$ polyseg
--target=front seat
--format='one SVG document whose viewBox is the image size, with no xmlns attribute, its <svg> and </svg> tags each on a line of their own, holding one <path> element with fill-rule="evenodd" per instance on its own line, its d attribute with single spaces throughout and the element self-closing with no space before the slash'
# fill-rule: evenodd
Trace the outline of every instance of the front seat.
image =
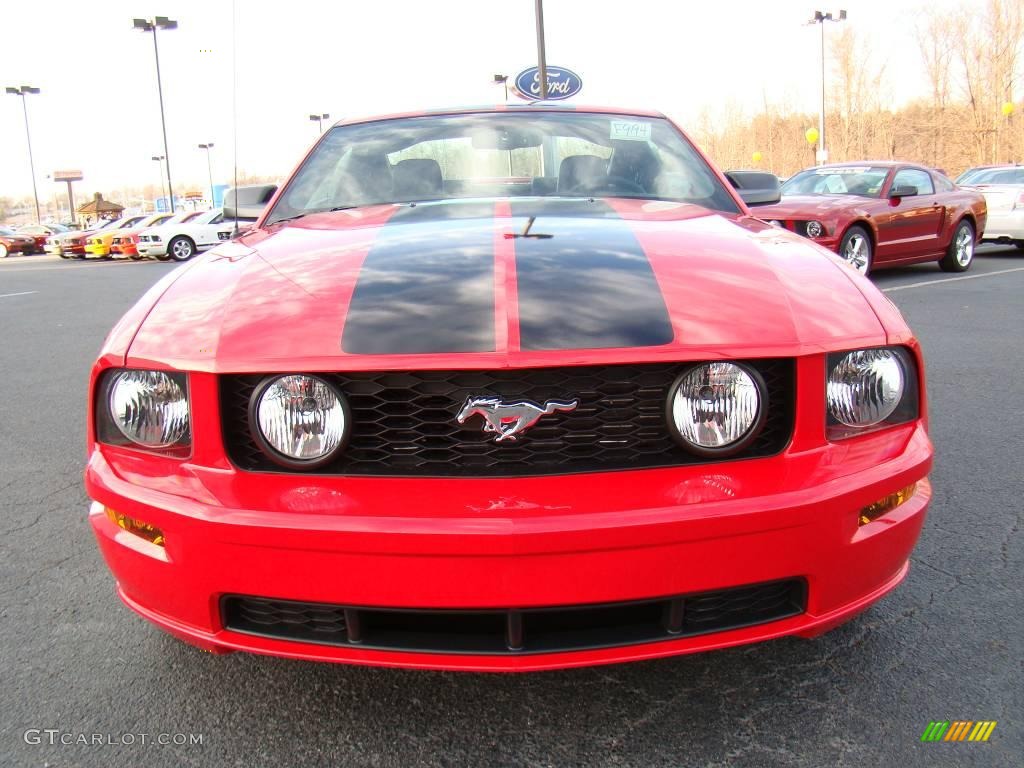
<svg viewBox="0 0 1024 768">
<path fill-rule="evenodd" d="M 560 163 L 557 187 L 559 193 L 583 192 L 600 189 L 606 184 L 608 175 L 606 160 L 592 155 L 576 155 L 564 158 Z"/>
<path fill-rule="evenodd" d="M 338 199 L 346 206 L 358 206 L 391 202 L 393 198 L 393 187 L 392 168 L 386 157 L 382 154 L 358 155 L 354 154 L 345 159 L 344 172 L 339 182 Z"/>
<path fill-rule="evenodd" d="M 614 153 L 611 160 L 609 172 L 610 177 L 620 178 L 636 185 L 645 192 L 652 192 L 656 186 L 656 180 L 661 171 L 661 162 L 646 142 L 618 141 L 614 143 Z"/>
<path fill-rule="evenodd" d="M 403 201 L 428 200 L 444 197 L 444 189 L 442 173 L 439 163 L 435 160 L 427 158 L 414 158 L 400 161 L 393 167 L 394 193 L 396 200 Z"/>
</svg>

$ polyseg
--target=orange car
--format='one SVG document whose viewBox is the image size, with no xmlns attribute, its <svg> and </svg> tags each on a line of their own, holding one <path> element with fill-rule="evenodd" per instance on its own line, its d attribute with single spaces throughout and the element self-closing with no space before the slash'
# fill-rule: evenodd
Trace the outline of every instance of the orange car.
<svg viewBox="0 0 1024 768">
<path fill-rule="evenodd" d="M 167 222 L 174 215 L 170 213 L 158 213 L 141 220 L 127 229 L 118 230 L 111 239 L 110 252 L 112 256 L 127 256 L 135 260 L 139 260 L 143 257 L 137 251 L 138 234 L 146 228 L 157 226 Z"/>
</svg>

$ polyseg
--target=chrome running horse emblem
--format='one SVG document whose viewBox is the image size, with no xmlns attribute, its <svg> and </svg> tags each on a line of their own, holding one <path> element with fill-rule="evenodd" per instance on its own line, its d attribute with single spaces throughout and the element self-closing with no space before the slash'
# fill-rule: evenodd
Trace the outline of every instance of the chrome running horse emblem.
<svg viewBox="0 0 1024 768">
<path fill-rule="evenodd" d="M 496 433 L 495 443 L 509 440 L 514 441 L 521 434 L 531 427 L 543 416 L 552 414 L 558 411 L 566 412 L 576 410 L 579 401 L 548 401 L 541 407 L 531 402 L 522 400 L 506 402 L 495 396 L 469 396 L 456 417 L 459 424 L 463 424 L 474 415 L 480 415 L 484 418 L 483 432 L 488 433 Z"/>
</svg>

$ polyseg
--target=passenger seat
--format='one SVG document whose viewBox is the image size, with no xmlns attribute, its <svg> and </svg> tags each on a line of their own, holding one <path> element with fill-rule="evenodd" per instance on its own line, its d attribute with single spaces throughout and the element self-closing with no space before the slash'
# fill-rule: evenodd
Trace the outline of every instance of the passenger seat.
<svg viewBox="0 0 1024 768">
<path fill-rule="evenodd" d="M 433 200 L 444 197 L 444 187 L 442 173 L 438 162 L 432 159 L 424 158 L 402 160 L 393 167 L 394 190 L 395 198 L 400 201 Z"/>
</svg>

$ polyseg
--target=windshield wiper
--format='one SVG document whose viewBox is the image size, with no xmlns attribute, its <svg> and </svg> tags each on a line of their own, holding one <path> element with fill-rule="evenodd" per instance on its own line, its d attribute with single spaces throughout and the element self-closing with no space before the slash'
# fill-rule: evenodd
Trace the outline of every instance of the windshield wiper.
<svg viewBox="0 0 1024 768">
<path fill-rule="evenodd" d="M 359 206 L 348 205 L 346 206 L 339 206 L 331 208 L 326 208 L 307 211 L 287 217 L 276 219 L 267 224 L 270 225 L 296 220 L 308 216 L 326 212 L 334 212 L 352 209 Z"/>
</svg>

